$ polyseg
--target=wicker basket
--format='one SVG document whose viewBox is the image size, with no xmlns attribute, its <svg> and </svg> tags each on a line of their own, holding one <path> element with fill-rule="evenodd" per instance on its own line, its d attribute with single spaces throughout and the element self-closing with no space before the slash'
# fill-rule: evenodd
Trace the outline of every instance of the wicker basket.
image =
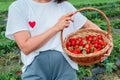
<svg viewBox="0 0 120 80">
<path fill-rule="evenodd" d="M 102 31 L 91 29 L 80 29 L 73 33 L 70 33 L 63 41 L 63 31 L 61 31 L 61 37 L 62 47 L 64 51 L 71 59 L 72 60 L 80 65 L 87 66 L 93 64 L 95 64 L 101 61 L 101 57 L 103 57 L 106 52 L 107 52 L 110 47 L 110 46 L 112 43 L 112 37 L 110 33 L 111 32 L 110 29 L 110 23 L 108 19 L 105 14 L 101 11 L 95 8 L 82 8 L 76 11 L 78 11 L 79 12 L 85 10 L 93 10 L 99 12 L 105 19 L 107 23 L 108 27 L 108 32 L 104 31 Z M 99 51 L 94 53 L 95 54 L 89 53 L 91 54 L 75 54 L 67 50 L 66 45 L 66 43 L 69 39 L 71 37 L 75 38 L 80 37 L 84 35 L 89 35 L 87 34 L 91 35 L 95 35 L 100 34 L 102 35 L 105 42 L 107 42 L 107 43 L 106 47 Z"/>
</svg>

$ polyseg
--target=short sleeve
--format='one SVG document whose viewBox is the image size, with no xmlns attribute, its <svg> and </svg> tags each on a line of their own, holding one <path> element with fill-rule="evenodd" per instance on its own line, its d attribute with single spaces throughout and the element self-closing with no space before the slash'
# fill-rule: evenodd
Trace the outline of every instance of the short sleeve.
<svg viewBox="0 0 120 80">
<path fill-rule="evenodd" d="M 74 15 L 73 14 L 74 23 L 73 21 L 73 26 L 74 28 L 72 29 L 76 30 L 80 28 L 86 23 L 87 19 L 86 17 L 79 12 L 77 13 Z M 72 4 L 66 1 L 65 0 L 66 9 L 68 12 L 72 12 L 77 10 Z"/>
<path fill-rule="evenodd" d="M 28 29 L 27 25 L 28 27 L 27 20 L 27 19 L 25 15 L 25 11 L 21 11 L 23 10 L 19 7 L 18 8 L 17 2 L 15 2 L 11 4 L 8 11 L 8 17 L 6 29 L 5 36 L 10 39 L 13 40 L 14 40 L 13 34 L 19 31 L 25 30 L 29 30 Z"/>
<path fill-rule="evenodd" d="M 76 13 L 73 17 L 74 21 L 73 24 L 74 30 L 78 30 L 79 29 L 86 23 L 87 19 L 87 18 L 80 13 Z"/>
</svg>

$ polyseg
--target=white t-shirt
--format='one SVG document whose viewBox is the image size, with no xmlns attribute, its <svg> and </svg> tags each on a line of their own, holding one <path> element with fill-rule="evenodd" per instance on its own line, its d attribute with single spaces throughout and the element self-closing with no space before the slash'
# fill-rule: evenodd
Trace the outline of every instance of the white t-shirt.
<svg viewBox="0 0 120 80">
<path fill-rule="evenodd" d="M 72 12 L 76 10 L 69 2 L 65 1 L 61 3 L 58 4 L 52 0 L 50 2 L 46 3 L 39 3 L 35 2 L 32 0 L 18 0 L 14 2 L 13 2 L 9 8 L 8 20 L 6 29 L 6 33 L 5 34 L 7 38 L 14 40 L 13 34 L 19 31 L 26 30 L 28 30 L 30 32 L 31 36 L 34 36 L 44 32 L 51 27 L 55 25 L 60 17 L 70 12 Z M 22 69 L 23 73 L 24 72 L 27 66 L 33 61 L 35 56 L 39 55 L 39 52 L 42 51 L 48 50 L 53 49 L 51 50 L 56 50 L 60 51 L 68 62 L 74 69 L 78 69 L 78 65 L 69 58 L 64 52 L 61 46 L 60 33 L 59 31 L 55 36 L 48 41 L 44 46 L 32 52 L 28 55 L 25 55 L 21 50 L 21 58 L 24 65 Z M 63 31 L 64 38 L 70 33 L 82 27 L 85 23 L 86 21 L 88 19 L 81 14 L 79 12 L 72 17 L 74 20 L 74 22 L 71 22 L 69 27 L 64 29 L 64 33 Z"/>
</svg>

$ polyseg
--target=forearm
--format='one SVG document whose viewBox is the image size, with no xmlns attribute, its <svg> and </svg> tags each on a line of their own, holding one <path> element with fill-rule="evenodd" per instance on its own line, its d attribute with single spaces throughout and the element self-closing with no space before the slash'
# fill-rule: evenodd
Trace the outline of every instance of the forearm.
<svg viewBox="0 0 120 80">
<path fill-rule="evenodd" d="M 55 28 L 53 27 L 49 29 L 43 33 L 34 37 L 30 38 L 27 42 L 27 44 L 30 46 L 28 46 L 30 50 L 28 51 L 32 50 L 30 51 L 33 51 L 41 47 L 53 37 L 57 32 Z"/>
<path fill-rule="evenodd" d="M 49 41 L 47 40 L 49 40 L 58 32 L 55 27 L 53 27 L 49 29 L 43 33 L 36 36 L 32 37 L 28 34 L 26 34 L 26 31 L 19 35 L 20 34 L 15 34 L 14 36 L 16 39 L 16 41 L 21 50 L 27 55 L 33 51 L 41 47 L 47 42 Z M 22 35 L 21 36 L 21 37 L 18 36 Z M 19 39 L 22 38 L 24 39 Z M 23 35 L 25 36 L 22 36 Z M 26 37 L 28 38 L 25 38 Z"/>
<path fill-rule="evenodd" d="M 82 28 L 87 29 L 94 29 L 101 30 L 97 25 L 88 20 L 87 20 L 85 24 Z"/>
</svg>

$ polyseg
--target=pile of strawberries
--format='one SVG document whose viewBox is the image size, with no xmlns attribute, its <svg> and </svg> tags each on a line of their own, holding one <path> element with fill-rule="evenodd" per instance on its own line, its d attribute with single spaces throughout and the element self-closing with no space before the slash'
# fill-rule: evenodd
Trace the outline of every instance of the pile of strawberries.
<svg viewBox="0 0 120 80">
<path fill-rule="evenodd" d="M 99 51 L 104 48 L 107 44 L 104 40 L 101 34 L 96 35 L 92 36 L 94 35 L 86 35 L 85 37 L 81 37 L 73 38 L 72 37 L 66 42 L 66 46 L 69 51 L 75 54 L 88 54 L 93 53 Z"/>
</svg>

